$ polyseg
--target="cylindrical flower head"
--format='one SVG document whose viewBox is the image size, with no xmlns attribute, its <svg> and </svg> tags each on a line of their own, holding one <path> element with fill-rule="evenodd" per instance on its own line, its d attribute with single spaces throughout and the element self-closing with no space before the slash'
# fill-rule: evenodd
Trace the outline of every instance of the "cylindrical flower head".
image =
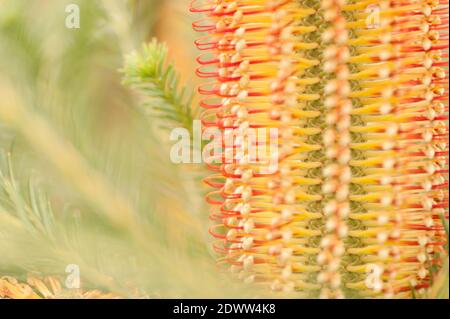
<svg viewBox="0 0 450 319">
<path fill-rule="evenodd" d="M 194 24 L 194 29 L 206 34 L 195 42 L 200 50 L 198 76 L 207 79 L 200 87 L 203 126 L 218 128 L 223 139 L 215 145 L 223 150 L 208 166 L 214 172 L 204 180 L 214 189 L 207 196 L 214 224 L 209 231 L 215 239 L 213 246 L 219 255 L 218 265 L 246 283 L 275 291 L 291 293 L 299 297 L 343 298 L 360 297 L 408 298 L 425 294 L 432 278 L 432 270 L 439 266 L 447 239 L 441 217 L 448 218 L 448 32 L 448 0 L 210 0 L 192 2 L 191 11 L 203 15 L 203 19 Z"/>
</svg>

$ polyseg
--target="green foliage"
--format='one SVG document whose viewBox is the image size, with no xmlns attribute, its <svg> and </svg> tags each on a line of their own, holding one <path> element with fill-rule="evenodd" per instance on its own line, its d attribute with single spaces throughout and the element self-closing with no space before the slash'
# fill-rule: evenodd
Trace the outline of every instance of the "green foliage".
<svg viewBox="0 0 450 319">
<path fill-rule="evenodd" d="M 30 233 L 44 235 L 54 239 L 54 215 L 49 201 L 42 188 L 40 188 L 35 179 L 29 179 L 26 191 L 24 191 L 15 178 L 10 156 L 5 154 L 4 152 L 0 152 L 0 208 L 4 213 L 8 213 L 22 223 Z"/>
<path fill-rule="evenodd" d="M 186 88 L 179 89 L 179 77 L 175 70 L 173 64 L 167 63 L 167 47 L 163 44 L 158 43 L 155 38 L 151 43 L 144 45 L 140 53 L 135 52 L 127 56 L 125 66 L 122 72 L 124 73 L 124 83 L 132 87 L 144 95 L 146 99 L 144 105 L 149 114 L 157 117 L 163 120 L 161 126 L 166 128 L 183 127 L 191 131 L 193 118 L 191 106 L 193 95 L 186 96 Z"/>
</svg>

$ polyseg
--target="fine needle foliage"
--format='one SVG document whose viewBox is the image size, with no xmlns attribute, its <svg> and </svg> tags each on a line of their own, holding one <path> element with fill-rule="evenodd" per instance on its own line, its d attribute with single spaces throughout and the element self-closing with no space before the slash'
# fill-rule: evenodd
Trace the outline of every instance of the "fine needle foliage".
<svg viewBox="0 0 450 319">
<path fill-rule="evenodd" d="M 167 62 L 167 47 L 163 44 L 158 43 L 156 39 L 152 39 L 151 43 L 143 45 L 141 52 L 135 52 L 127 56 L 125 66 L 123 70 L 124 76 L 124 83 L 130 86 L 141 93 L 146 99 L 143 106 L 149 115 L 156 117 L 162 120 L 161 125 L 166 128 L 183 127 L 192 130 L 193 116 L 192 107 L 193 93 L 187 96 L 185 87 L 179 90 L 179 76 L 175 71 L 173 64 Z"/>
</svg>

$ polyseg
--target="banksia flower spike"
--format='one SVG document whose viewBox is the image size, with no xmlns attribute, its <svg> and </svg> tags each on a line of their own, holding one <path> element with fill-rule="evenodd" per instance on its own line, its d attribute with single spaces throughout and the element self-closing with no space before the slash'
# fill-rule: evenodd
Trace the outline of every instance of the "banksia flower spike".
<svg viewBox="0 0 450 319">
<path fill-rule="evenodd" d="M 209 231 L 215 237 L 214 248 L 219 254 L 218 265 L 244 281 L 276 291 L 293 293 L 299 297 L 343 298 L 362 297 L 410 298 L 425 295 L 433 279 L 433 270 L 440 267 L 447 239 L 442 219 L 448 218 L 448 101 L 448 34 L 445 26 L 448 22 L 448 0 L 303 0 L 216 0 L 192 3 L 190 10 L 205 17 L 192 25 L 196 31 L 207 33 L 195 43 L 200 50 L 198 76 L 211 79 L 200 86 L 203 126 L 217 128 L 222 138 L 213 145 L 224 149 L 207 165 L 214 173 L 204 180 L 214 189 L 207 196 L 214 224 Z"/>
</svg>

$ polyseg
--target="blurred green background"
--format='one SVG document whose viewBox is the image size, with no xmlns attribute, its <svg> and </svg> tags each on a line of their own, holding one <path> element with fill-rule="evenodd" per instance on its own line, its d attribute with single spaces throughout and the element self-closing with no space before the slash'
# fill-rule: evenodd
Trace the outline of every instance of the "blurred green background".
<svg viewBox="0 0 450 319">
<path fill-rule="evenodd" d="M 195 103 L 172 94 L 184 87 L 189 93 L 195 86 L 194 72 L 196 51 L 191 23 L 196 17 L 188 14 L 189 0 L 0 0 L 0 276 L 12 276 L 20 282 L 30 282 L 29 277 L 44 278 L 54 275 L 64 284 L 66 266 L 72 264 L 80 266 L 82 291 L 97 289 L 124 297 L 208 297 L 245 296 L 245 290 L 225 280 L 216 270 L 207 233 L 208 225 L 207 210 L 203 202 L 201 180 L 203 168 L 192 165 L 185 167 L 171 163 L 169 159 L 169 143 L 165 119 L 148 110 L 162 105 L 170 115 L 173 109 L 196 112 Z M 182 83 L 177 88 L 159 73 L 143 74 L 140 69 L 158 49 L 162 49 L 161 61 L 173 61 Z M 153 37 L 168 46 L 167 59 L 164 48 L 155 44 L 142 58 L 143 65 L 135 65 L 131 57 L 127 72 L 137 75 L 133 80 L 123 73 L 125 57 L 135 50 L 142 51 L 142 43 L 150 43 Z M 68 29 L 65 25 L 68 4 L 77 4 L 80 9 L 80 29 Z M 51 294 L 59 297 L 81 295 L 81 290 L 65 289 Z M 153 84 L 152 94 L 137 87 L 148 82 Z M 175 123 L 180 114 L 175 112 Z"/>
</svg>

